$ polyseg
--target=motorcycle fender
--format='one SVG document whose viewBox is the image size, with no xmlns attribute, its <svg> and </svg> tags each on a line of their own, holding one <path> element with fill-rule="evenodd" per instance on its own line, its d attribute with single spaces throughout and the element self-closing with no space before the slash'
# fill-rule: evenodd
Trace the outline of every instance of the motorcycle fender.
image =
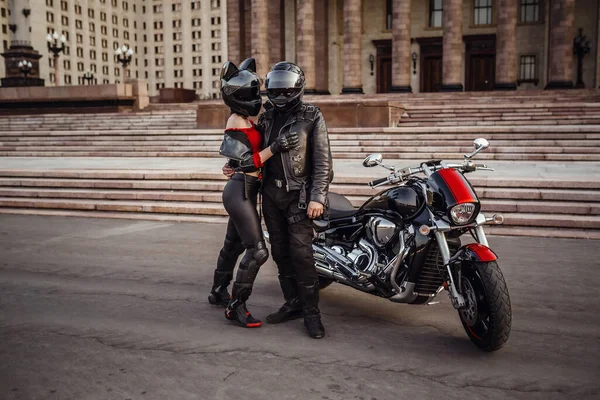
<svg viewBox="0 0 600 400">
<path fill-rule="evenodd" d="M 498 260 L 496 254 L 488 247 L 484 245 L 477 243 L 471 243 L 461 247 L 457 253 L 455 257 L 458 259 L 466 260 L 476 262 L 486 262 Z"/>
</svg>

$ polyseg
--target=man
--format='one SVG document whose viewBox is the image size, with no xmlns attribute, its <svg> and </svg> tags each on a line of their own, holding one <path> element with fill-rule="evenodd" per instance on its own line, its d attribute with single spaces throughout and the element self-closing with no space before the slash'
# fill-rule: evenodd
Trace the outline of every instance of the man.
<svg viewBox="0 0 600 400">
<path fill-rule="evenodd" d="M 311 219 L 320 217 L 323 213 L 333 172 L 327 129 L 323 116 L 318 108 L 302 101 L 305 84 L 304 72 L 296 65 L 288 62 L 279 62 L 272 67 L 265 80 L 265 86 L 269 100 L 265 105 L 266 111 L 261 115 L 257 126 L 263 134 L 263 146 L 269 146 L 281 135 L 297 132 L 300 144 L 294 149 L 271 158 L 265 165 L 263 173 L 263 211 L 266 225 L 269 232 L 272 254 L 278 268 L 280 285 L 286 301 L 279 310 L 266 318 L 267 322 L 275 324 L 302 317 L 310 338 L 324 338 L 325 330 L 320 319 L 318 278 L 314 263 L 312 248 L 313 229 Z"/>
</svg>

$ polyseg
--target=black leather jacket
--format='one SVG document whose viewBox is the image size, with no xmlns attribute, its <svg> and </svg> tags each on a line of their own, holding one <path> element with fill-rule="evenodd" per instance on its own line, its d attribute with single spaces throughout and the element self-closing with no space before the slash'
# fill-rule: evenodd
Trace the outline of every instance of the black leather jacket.
<svg viewBox="0 0 600 400">
<path fill-rule="evenodd" d="M 281 130 L 282 133 L 288 132 L 297 132 L 299 137 L 299 146 L 295 149 L 274 156 L 281 156 L 285 174 L 287 191 L 300 190 L 300 205 L 306 206 L 307 196 L 309 201 L 315 201 L 325 205 L 330 183 L 333 178 L 333 166 L 329 143 L 327 128 L 322 114 L 319 108 L 311 104 L 302 102 L 293 110 Z M 271 132 L 274 120 L 274 106 L 268 101 L 265 105 L 266 111 L 260 116 L 257 127 L 263 134 L 263 144 L 267 144 L 271 135 L 276 135 L 276 132 Z M 263 179 L 267 179 L 264 172 Z"/>
</svg>

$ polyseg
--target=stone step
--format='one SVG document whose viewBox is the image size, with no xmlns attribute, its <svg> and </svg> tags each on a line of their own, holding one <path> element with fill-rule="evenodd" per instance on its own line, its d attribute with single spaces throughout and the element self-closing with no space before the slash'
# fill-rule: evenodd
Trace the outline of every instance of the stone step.
<svg viewBox="0 0 600 400">
<path fill-rule="evenodd" d="M 53 199 L 37 198 L 15 197 L 0 197 L 0 207 L 19 208 L 65 209 L 70 210 L 98 211 L 129 212 L 159 213 L 174 214 L 213 215 L 227 216 L 227 214 L 221 203 L 197 202 L 174 202 L 152 201 L 102 200 L 96 199 L 92 200 L 82 199 Z"/>
<path fill-rule="evenodd" d="M 67 210 L 40 209 L 38 208 L 4 208 L 0 207 L 0 214 L 37 215 L 42 215 L 68 217 L 103 218 L 120 219 L 146 220 L 161 221 L 186 222 L 211 223 L 227 223 L 228 216 L 204 215 L 174 214 L 151 213 L 121 212 L 95 211 Z"/>
<path fill-rule="evenodd" d="M 47 146 L 32 145 L 28 146 L 0 145 L 0 152 L 32 152 L 57 151 L 66 153 L 71 152 L 112 152 L 116 151 L 121 152 L 207 152 L 217 156 L 219 145 L 208 145 L 194 146 L 190 145 L 170 146 L 154 146 L 149 144 L 144 146 L 129 146 L 125 145 L 115 146 L 90 145 L 86 146 L 77 145 Z M 469 153 L 473 150 L 472 146 L 410 146 L 350 146 L 346 145 L 341 146 L 331 145 L 332 154 L 345 153 L 372 153 L 381 152 L 383 148 L 386 153 L 448 153 L 461 154 Z M 485 154 L 489 156 L 500 153 L 512 155 L 525 154 L 600 154 L 600 147 L 589 146 L 583 147 L 578 146 L 566 147 L 559 146 L 545 147 L 530 146 L 508 147 L 495 146 L 488 149 Z"/>
<path fill-rule="evenodd" d="M 451 120 L 443 121 L 431 121 L 427 120 L 418 122 L 414 122 L 409 119 L 404 120 L 400 120 L 400 125 L 407 127 L 420 127 L 427 126 L 425 127 L 438 126 L 487 126 L 510 125 L 518 125 L 520 121 L 493 120 L 475 121 L 470 120 L 466 121 L 455 121 Z M 527 122 L 527 125 L 563 125 L 572 124 L 574 121 L 559 119 L 561 120 L 532 120 Z M 589 124 L 592 125 L 596 125 L 600 124 L 600 118 L 596 118 L 592 119 L 582 119 L 577 121 L 578 124 L 583 125 Z"/>
<path fill-rule="evenodd" d="M 66 151 L 50 149 L 45 151 L 13 151 L 0 151 L 0 156 L 15 157 L 178 157 L 211 158 L 217 154 L 215 150 L 211 151 L 181 151 L 181 149 L 175 149 L 168 151 L 100 151 L 93 149 L 89 151 Z M 537 153 L 490 153 L 486 152 L 477 156 L 480 161 L 498 160 L 503 161 L 549 161 L 572 162 L 600 161 L 600 155 L 596 154 L 568 153 L 557 154 Z M 390 153 L 379 151 L 385 159 L 394 160 L 437 159 L 461 159 L 464 153 L 430 152 L 424 147 L 422 152 L 394 152 Z M 338 152 L 334 148 L 332 152 L 336 159 L 346 159 L 361 160 L 372 152 L 367 151 L 352 153 Z"/>
</svg>

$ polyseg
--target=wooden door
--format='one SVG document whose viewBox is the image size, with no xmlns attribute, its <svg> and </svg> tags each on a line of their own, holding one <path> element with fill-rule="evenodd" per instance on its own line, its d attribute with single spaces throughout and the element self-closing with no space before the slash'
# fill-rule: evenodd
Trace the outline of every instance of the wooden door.
<svg viewBox="0 0 600 400">
<path fill-rule="evenodd" d="M 465 89 L 468 91 L 488 91 L 493 90 L 495 82 L 495 35 L 473 35 L 464 37 L 466 53 L 465 58 Z"/>
<path fill-rule="evenodd" d="M 392 41 L 388 39 L 384 40 L 374 40 L 373 43 L 377 49 L 376 56 L 375 65 L 373 65 L 374 71 L 371 71 L 371 75 L 376 74 L 377 93 L 386 93 L 390 92 L 392 85 Z"/>
<path fill-rule="evenodd" d="M 491 55 L 472 55 L 470 61 L 470 76 L 468 77 L 467 90 L 470 91 L 490 91 L 494 89 L 495 75 L 495 56 Z"/>
<path fill-rule="evenodd" d="M 431 56 L 433 57 L 424 57 L 422 62 L 421 77 L 421 92 L 438 92 L 441 90 L 442 82 L 442 57 Z"/>
<path fill-rule="evenodd" d="M 387 56 L 378 57 L 377 64 L 378 62 L 377 79 L 377 93 L 386 93 L 390 92 L 392 84 L 392 61 L 391 57 Z"/>
</svg>

